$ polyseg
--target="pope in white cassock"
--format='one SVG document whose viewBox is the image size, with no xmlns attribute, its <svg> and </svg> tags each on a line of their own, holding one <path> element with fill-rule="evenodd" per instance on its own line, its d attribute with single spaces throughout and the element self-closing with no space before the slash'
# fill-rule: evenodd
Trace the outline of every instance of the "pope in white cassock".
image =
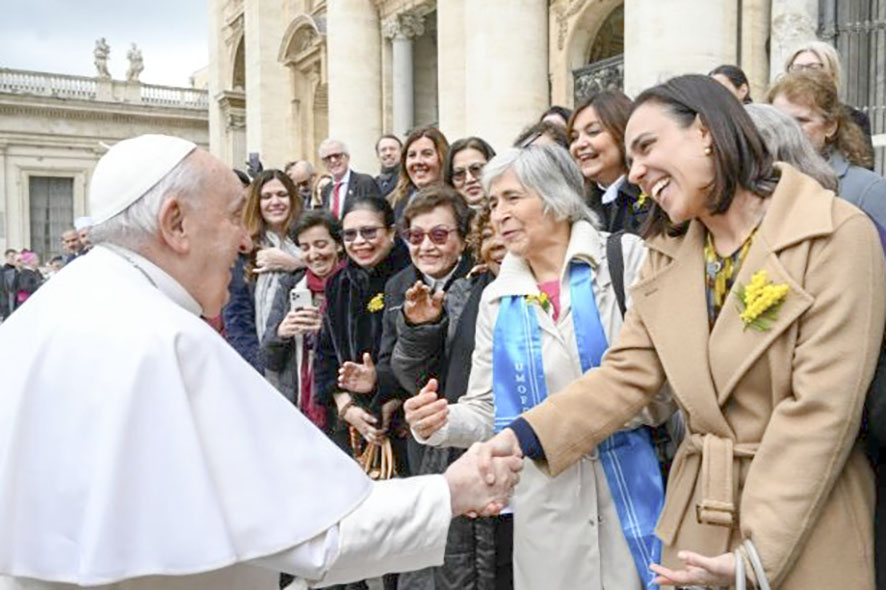
<svg viewBox="0 0 886 590">
<path fill-rule="evenodd" d="M 505 454 L 495 458 L 496 480 L 490 485 L 477 474 L 477 452 L 469 452 L 444 475 L 371 483 L 352 460 L 334 446 L 199 317 L 217 315 L 225 302 L 231 267 L 238 252 L 253 247 L 241 221 L 244 194 L 235 176 L 222 163 L 184 139 L 153 135 L 121 141 L 96 166 L 89 193 L 94 250 L 64 268 L 0 327 L 0 356 L 4 381 L 0 403 L 0 590 L 90 587 L 127 590 L 180 589 L 275 589 L 280 570 L 296 575 L 298 585 L 325 585 L 441 564 L 450 517 L 467 512 L 490 513 L 500 508 L 518 477 L 521 458 Z"/>
</svg>

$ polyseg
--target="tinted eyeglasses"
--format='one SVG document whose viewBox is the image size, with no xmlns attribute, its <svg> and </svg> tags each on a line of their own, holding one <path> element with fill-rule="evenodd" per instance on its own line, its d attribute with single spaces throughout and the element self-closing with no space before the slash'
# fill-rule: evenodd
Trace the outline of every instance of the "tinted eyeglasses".
<svg viewBox="0 0 886 590">
<path fill-rule="evenodd" d="M 329 154 L 320 158 L 325 162 L 329 162 L 333 160 L 338 160 L 346 156 L 345 152 L 337 152 Z"/>
<path fill-rule="evenodd" d="M 365 240 L 372 240 L 377 237 L 379 230 L 384 228 L 381 226 L 367 226 L 354 229 L 346 229 L 342 231 L 342 237 L 345 242 L 353 242 L 357 237 L 358 233 Z"/>
<path fill-rule="evenodd" d="M 453 183 L 462 184 L 466 179 L 468 171 L 474 179 L 479 179 L 485 164 L 478 162 L 470 165 L 466 168 L 454 168 L 452 174 L 452 179 Z"/>
<path fill-rule="evenodd" d="M 448 228 L 444 226 L 437 226 L 426 232 L 420 229 L 408 229 L 402 232 L 403 239 L 413 245 L 418 246 L 423 242 L 426 235 L 430 238 L 431 242 L 437 245 L 442 245 L 446 243 L 450 233 L 455 232 L 456 228 Z"/>
</svg>

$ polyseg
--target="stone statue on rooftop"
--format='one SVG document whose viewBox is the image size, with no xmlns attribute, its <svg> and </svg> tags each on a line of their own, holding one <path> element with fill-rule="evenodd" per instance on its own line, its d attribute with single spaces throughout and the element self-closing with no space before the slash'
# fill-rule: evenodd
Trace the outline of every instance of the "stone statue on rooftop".
<svg viewBox="0 0 886 590">
<path fill-rule="evenodd" d="M 132 82 L 137 82 L 141 73 L 144 68 L 142 53 L 137 47 L 135 43 L 131 43 L 131 47 L 127 53 L 127 57 L 129 61 L 129 67 L 126 76 L 127 81 Z"/>
<path fill-rule="evenodd" d="M 97 70 L 97 74 L 99 78 L 110 79 L 111 77 L 108 67 L 110 48 L 104 37 L 103 37 L 95 41 L 94 58 L 94 63 Z"/>
</svg>

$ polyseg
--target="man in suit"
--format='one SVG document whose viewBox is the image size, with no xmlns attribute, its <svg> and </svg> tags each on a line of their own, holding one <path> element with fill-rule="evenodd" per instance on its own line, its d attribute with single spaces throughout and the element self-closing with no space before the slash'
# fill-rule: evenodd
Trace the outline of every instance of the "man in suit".
<svg viewBox="0 0 886 590">
<path fill-rule="evenodd" d="M 400 139 L 396 136 L 391 134 L 385 134 L 377 141 L 376 148 L 376 152 L 381 166 L 380 173 L 375 179 L 380 189 L 382 196 L 386 196 L 394 190 L 398 181 L 402 146 Z"/>
<path fill-rule="evenodd" d="M 359 173 L 350 169 L 349 162 L 350 158 L 348 147 L 343 142 L 328 137 L 320 145 L 318 153 L 333 181 L 322 190 L 322 204 L 323 208 L 330 210 L 337 219 L 341 219 L 347 200 L 366 195 L 380 196 L 379 188 L 375 181 L 370 175 Z"/>
<path fill-rule="evenodd" d="M 313 165 L 308 160 L 296 160 L 286 164 L 284 171 L 292 180 L 298 189 L 303 201 L 305 208 L 311 208 L 311 196 L 312 188 L 317 176 Z"/>
</svg>

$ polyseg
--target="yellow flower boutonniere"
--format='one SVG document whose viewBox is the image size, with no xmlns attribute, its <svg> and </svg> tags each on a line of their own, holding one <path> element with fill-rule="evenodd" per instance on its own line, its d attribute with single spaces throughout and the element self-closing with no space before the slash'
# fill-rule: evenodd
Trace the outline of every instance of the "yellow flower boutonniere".
<svg viewBox="0 0 886 590">
<path fill-rule="evenodd" d="M 545 312 L 548 312 L 550 308 L 551 304 L 550 300 L 547 294 L 543 292 L 536 295 L 526 295 L 525 298 L 528 306 L 536 302 Z"/>
<path fill-rule="evenodd" d="M 649 197 L 645 192 L 641 192 L 636 200 L 633 205 L 634 212 L 639 212 L 645 209 L 648 201 Z"/>
<path fill-rule="evenodd" d="M 367 310 L 371 313 L 375 313 L 384 309 L 385 306 L 384 301 L 384 293 L 378 293 L 370 300 L 367 306 Z"/>
<path fill-rule="evenodd" d="M 752 275 L 750 283 L 739 288 L 738 293 L 740 318 L 744 323 L 744 329 L 750 327 L 758 331 L 768 331 L 771 327 L 771 323 L 777 319 L 777 311 L 786 298 L 790 287 L 786 284 L 775 285 L 768 278 L 766 270 L 760 270 Z"/>
</svg>

